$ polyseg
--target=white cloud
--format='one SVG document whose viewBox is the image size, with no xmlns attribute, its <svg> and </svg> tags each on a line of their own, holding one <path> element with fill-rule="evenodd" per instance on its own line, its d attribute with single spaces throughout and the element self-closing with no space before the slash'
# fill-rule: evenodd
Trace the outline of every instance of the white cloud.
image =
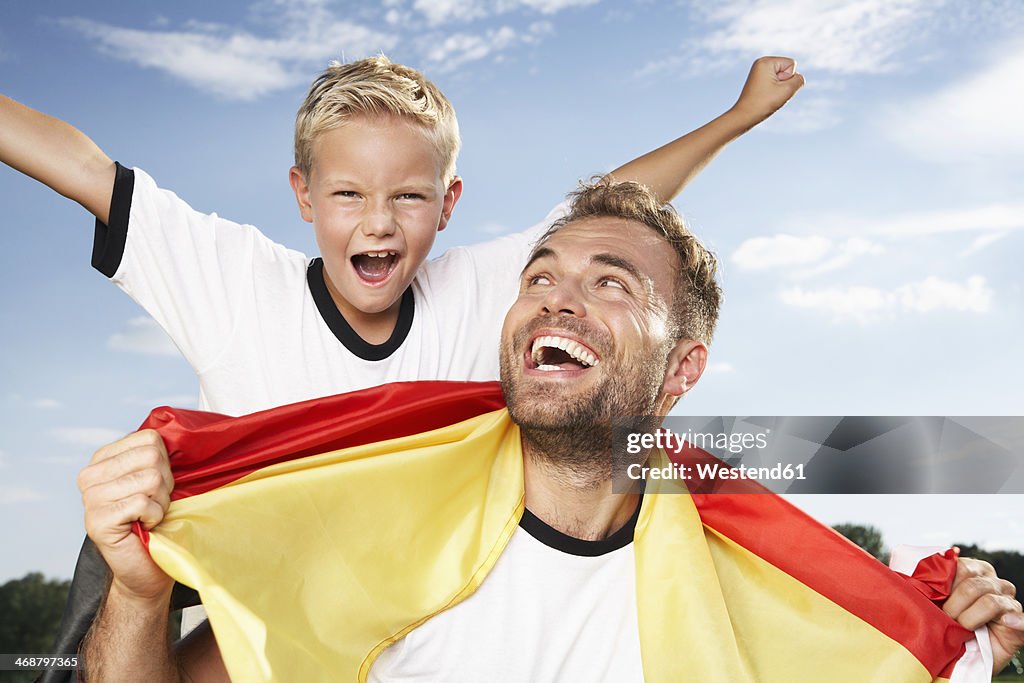
<svg viewBox="0 0 1024 683">
<path fill-rule="evenodd" d="M 64 427 L 52 429 L 51 435 L 60 442 L 82 447 L 94 449 L 121 438 L 126 435 L 123 431 L 99 427 Z"/>
<path fill-rule="evenodd" d="M 968 72 L 967 76 L 938 92 L 921 98 L 893 106 L 881 120 L 881 131 L 894 142 L 923 159 L 942 162 L 981 162 L 994 157 L 1019 159 L 1024 153 L 1024 131 L 1020 122 L 1024 104 L 1024 88 L 1019 86 L 1024 67 L 1024 47 L 1016 46 L 1013 50 L 1003 53 L 1002 57 L 979 72 Z"/>
<path fill-rule="evenodd" d="M 824 237 L 814 236 L 796 236 L 788 234 L 780 234 L 769 237 L 758 237 L 745 240 L 732 255 L 732 260 L 739 268 L 747 270 L 761 270 L 814 264 L 824 257 L 832 248 L 832 242 Z"/>
<path fill-rule="evenodd" d="M 769 237 L 757 237 L 746 240 L 733 252 L 732 260 L 741 270 L 760 271 L 786 269 L 785 276 L 796 278 L 808 278 L 845 267 L 859 257 L 881 254 L 885 250 L 881 245 L 863 238 L 851 238 L 835 245 L 831 240 L 820 236 L 797 236 L 789 234 L 779 234 Z"/>
<path fill-rule="evenodd" d="M 241 29 L 193 21 L 183 30 L 143 30 L 126 28 L 82 18 L 65 18 L 58 22 L 96 42 L 98 49 L 108 56 L 162 71 L 195 87 L 226 99 L 250 100 L 280 89 L 309 82 L 311 70 L 321 69 L 332 58 L 361 56 L 392 48 L 397 42 L 397 36 L 378 32 L 357 24 L 337 19 L 319 3 L 305 3 L 302 8 L 284 8 L 278 3 L 280 14 L 278 25 L 279 34 L 273 37 L 260 37 Z"/>
<path fill-rule="evenodd" d="M 583 7 L 595 4 L 600 0 L 414 0 L 412 7 L 423 14 L 431 25 L 436 25 L 451 21 L 466 22 L 522 9 L 527 9 L 550 15 L 572 7 Z"/>
<path fill-rule="evenodd" d="M 845 226 L 846 230 L 868 229 L 873 234 L 894 237 L 913 237 L 957 232 L 974 231 L 992 232 L 1010 230 L 1018 230 L 1024 228 L 1024 204 L 1001 204 L 965 209 L 944 210 L 907 214 L 889 219 L 870 221 L 864 220 L 852 221 Z"/>
<path fill-rule="evenodd" d="M 781 291 L 781 298 L 784 303 L 793 307 L 828 313 L 836 320 L 852 320 L 863 323 L 875 322 L 885 312 L 891 309 L 892 296 L 877 288 L 859 286 L 844 288 L 830 288 L 810 290 L 795 286 Z"/>
<path fill-rule="evenodd" d="M 707 51 L 715 55 L 793 54 L 805 65 L 814 69 L 843 74 L 879 73 L 891 71 L 897 66 L 895 55 L 922 32 L 921 20 L 936 9 L 936 3 L 925 0 L 734 0 L 730 2 L 709 4 L 704 14 L 708 22 L 719 27 L 696 45 L 696 53 Z"/>
<path fill-rule="evenodd" d="M 518 36 L 515 30 L 507 26 L 490 30 L 483 34 L 457 33 L 450 35 L 427 52 L 426 58 L 435 64 L 438 71 L 445 72 L 452 71 L 466 63 L 482 59 L 494 52 L 505 49 L 516 42 Z"/>
<path fill-rule="evenodd" d="M 888 242 L 962 233 L 981 233 L 961 254 L 968 255 L 979 251 L 1012 233 L 1024 229 L 1024 204 L 994 204 L 985 206 L 905 213 L 893 216 L 874 217 L 835 213 L 793 216 L 787 220 L 792 230 L 799 231 L 820 231 L 825 225 L 832 234 L 865 235 Z M 742 267 L 766 269 L 795 263 L 776 264 L 770 261 L 758 266 L 759 256 L 758 250 L 772 245 L 778 236 L 753 238 L 742 243 L 737 251 L 742 262 L 736 261 Z M 796 247 L 798 254 L 808 250 L 819 238 L 801 237 L 806 244 Z M 845 249 L 856 251 L 858 237 L 846 241 Z M 774 247 L 783 251 L 788 245 L 780 240 Z M 876 246 L 865 245 L 869 253 L 877 253 Z"/>
<path fill-rule="evenodd" d="M 839 245 L 833 254 L 821 262 L 811 267 L 794 271 L 792 275 L 798 278 L 810 278 L 845 267 L 860 257 L 884 253 L 885 248 L 878 244 L 862 238 L 851 238 Z"/>
<path fill-rule="evenodd" d="M 0 486 L 0 505 L 4 505 L 27 502 L 41 501 L 46 499 L 46 496 L 33 489 L 28 487 L 8 486 Z"/>
<path fill-rule="evenodd" d="M 49 410 L 61 408 L 63 405 L 60 401 L 50 398 L 37 398 L 29 401 L 29 405 L 32 407 L 43 410 Z"/>
<path fill-rule="evenodd" d="M 828 314 L 836 321 L 852 321 L 864 324 L 874 323 L 897 314 L 925 314 L 946 311 L 977 313 L 988 313 L 992 308 L 993 293 L 982 276 L 974 275 L 961 283 L 929 277 L 922 281 L 901 286 L 888 290 L 875 287 L 859 286 L 840 288 L 807 289 L 797 286 L 784 289 L 780 294 L 781 300 L 789 306 Z"/>
<path fill-rule="evenodd" d="M 467 63 L 480 60 L 520 44 L 530 44 L 538 42 L 542 36 L 551 33 L 553 27 L 547 22 L 535 22 L 529 26 L 525 32 L 519 32 L 508 26 L 487 30 L 482 34 L 456 33 L 449 35 L 439 42 L 432 41 L 427 49 L 425 58 L 434 65 L 433 69 L 438 72 L 447 72 L 455 70 Z"/>
<path fill-rule="evenodd" d="M 921 313 L 927 313 L 940 310 L 950 310 L 964 312 L 985 313 L 991 309 L 993 293 L 982 276 L 974 275 L 963 284 L 942 280 L 936 277 L 928 277 L 924 281 L 899 287 L 895 292 L 899 305 L 903 310 Z"/>
<path fill-rule="evenodd" d="M 922 20 L 936 12 L 937 4 L 926 0 L 731 0 L 724 2 L 698 4 L 696 15 L 707 25 L 698 32 L 704 38 L 684 44 L 680 53 L 650 62 L 637 73 L 642 76 L 671 70 L 691 74 L 696 74 L 764 54 L 788 54 L 798 58 L 802 69 L 841 75 L 886 73 L 899 68 L 898 54 L 926 34 L 929 28 Z M 807 130 L 819 130 L 837 122 L 839 116 L 825 104 L 819 104 L 817 111 L 807 115 Z"/>
<path fill-rule="evenodd" d="M 333 59 L 350 60 L 404 46 L 419 53 L 420 58 L 433 63 L 436 71 L 444 72 L 521 45 L 534 43 L 553 31 L 550 22 L 538 21 L 518 31 L 506 26 L 469 33 L 424 34 L 422 14 L 432 26 L 451 21 L 461 22 L 516 11 L 529 11 L 549 16 L 569 7 L 590 5 L 598 0 L 500 0 L 496 2 L 453 0 L 418 0 L 408 9 L 393 1 L 377 8 L 371 20 L 387 28 L 382 31 L 349 19 L 352 13 L 334 9 L 324 0 L 263 0 L 250 8 L 252 29 L 195 20 L 186 21 L 173 28 L 161 21 L 145 29 L 130 28 L 79 17 L 58 19 L 57 23 L 92 40 L 98 50 L 110 57 L 163 72 L 198 89 L 228 100 L 251 100 L 281 89 L 309 84 L 311 76 Z"/>
<path fill-rule="evenodd" d="M 403 23 L 409 19 L 409 14 L 392 8 L 385 13 L 384 18 L 387 23 L 393 25 Z"/>
<path fill-rule="evenodd" d="M 169 356 L 176 356 L 180 354 L 177 348 L 159 325 L 149 317 L 137 317 L 128 320 L 122 329 L 109 337 L 107 343 L 107 347 L 112 350 L 150 355 Z"/>
<path fill-rule="evenodd" d="M 442 23 L 451 19 L 456 19 L 466 21 L 486 16 L 487 12 L 482 2 L 478 0 L 414 0 L 412 7 L 427 18 L 428 23 L 434 25 Z"/>
<path fill-rule="evenodd" d="M 1012 231 L 1002 231 L 984 234 L 976 238 L 968 248 L 962 252 L 962 256 L 967 256 L 979 252 L 1010 234 Z"/>
<path fill-rule="evenodd" d="M 595 4 L 600 0 L 519 0 L 520 4 L 545 14 L 553 14 L 568 8 L 575 7 L 583 7 Z"/>
</svg>

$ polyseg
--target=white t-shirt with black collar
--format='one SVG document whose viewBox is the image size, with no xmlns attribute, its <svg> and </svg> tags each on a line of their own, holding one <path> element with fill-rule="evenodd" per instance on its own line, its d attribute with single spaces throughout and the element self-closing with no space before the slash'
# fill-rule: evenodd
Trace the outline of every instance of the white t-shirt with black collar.
<svg viewBox="0 0 1024 683">
<path fill-rule="evenodd" d="M 346 392 L 395 381 L 426 380 L 486 381 L 498 379 L 498 344 L 503 318 L 518 294 L 519 277 L 532 245 L 564 205 L 529 230 L 472 246 L 452 248 L 438 258 L 425 262 L 403 297 L 395 332 L 378 346 L 363 341 L 341 316 L 325 286 L 322 262 L 273 242 L 254 227 L 196 211 L 173 193 L 159 188 L 147 173 L 118 165 L 108 225 L 97 222 L 92 263 L 144 308 L 168 334 L 197 373 L 200 383 L 199 408 L 231 415 L 239 415 L 312 398 Z"/>
<path fill-rule="evenodd" d="M 599 541 L 585 541 L 566 536 L 527 511 L 499 559 L 476 592 L 462 602 L 438 614 L 383 651 L 371 667 L 368 683 L 423 683 L 441 681 L 448 683 L 558 683 L 570 681 L 629 683 L 643 681 L 636 603 L 635 555 L 632 541 L 639 508 L 630 521 L 614 535 Z"/>
</svg>

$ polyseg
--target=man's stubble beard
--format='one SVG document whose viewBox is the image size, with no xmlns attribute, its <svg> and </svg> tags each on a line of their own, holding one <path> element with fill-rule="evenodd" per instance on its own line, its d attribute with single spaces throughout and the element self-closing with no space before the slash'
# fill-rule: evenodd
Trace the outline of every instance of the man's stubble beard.
<svg viewBox="0 0 1024 683">
<path fill-rule="evenodd" d="M 501 384 L 512 420 L 520 427 L 524 451 L 571 478 L 577 487 L 597 486 L 612 476 L 612 427 L 614 418 L 637 417 L 635 426 L 618 420 L 615 427 L 639 430 L 651 429 L 651 415 L 656 409 L 665 370 L 666 350 L 655 350 L 647 357 L 614 365 L 606 359 L 601 364 L 602 380 L 582 394 L 575 394 L 568 400 L 554 383 L 533 383 L 528 388 L 522 376 L 513 376 L 512 363 L 520 360 L 514 349 L 522 349 L 526 339 L 517 340 L 512 349 L 504 349 L 501 358 Z"/>
</svg>

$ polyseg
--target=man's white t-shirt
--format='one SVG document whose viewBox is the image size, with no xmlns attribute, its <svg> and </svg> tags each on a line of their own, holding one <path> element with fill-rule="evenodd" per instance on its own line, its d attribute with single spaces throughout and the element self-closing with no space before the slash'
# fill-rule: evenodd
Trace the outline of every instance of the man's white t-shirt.
<svg viewBox="0 0 1024 683">
<path fill-rule="evenodd" d="M 381 653 L 371 667 L 368 683 L 434 683 L 475 683 L 486 681 L 509 683 L 556 683 L 572 681 L 628 683 L 643 681 L 636 603 L 635 559 L 632 541 L 636 515 L 624 528 L 602 541 L 584 541 L 564 535 L 527 512 L 490 573 L 475 593 L 460 603 L 427 621 Z"/>
<path fill-rule="evenodd" d="M 402 301 L 397 328 L 389 341 L 375 346 L 360 339 L 339 313 L 324 284 L 322 261 L 278 245 L 255 228 L 197 212 L 171 192 L 158 188 L 152 178 L 140 170 L 118 167 L 108 226 L 98 223 L 92 263 L 142 306 L 163 327 L 197 373 L 200 383 L 199 408 L 234 415 L 396 381 L 421 380 L 484 381 L 498 379 L 498 342 L 504 316 L 518 294 L 519 275 L 533 244 L 556 214 L 527 231 L 467 247 L 457 247 L 423 264 Z"/>
</svg>

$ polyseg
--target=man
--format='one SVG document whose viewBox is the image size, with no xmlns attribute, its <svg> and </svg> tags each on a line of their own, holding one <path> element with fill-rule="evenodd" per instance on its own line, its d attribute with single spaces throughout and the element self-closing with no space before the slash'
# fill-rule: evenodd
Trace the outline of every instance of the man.
<svg viewBox="0 0 1024 683">
<path fill-rule="evenodd" d="M 612 491 L 611 418 L 629 415 L 663 415 L 701 379 L 721 299 L 714 257 L 686 230 L 678 216 L 636 184 L 601 184 L 578 191 L 570 214 L 542 238 L 522 276 L 520 295 L 504 321 L 501 352 L 502 387 L 512 421 L 487 413 L 467 429 L 470 436 L 496 435 L 460 468 L 446 465 L 448 441 L 412 447 L 403 460 L 364 452 L 342 462 L 334 499 L 340 514 L 316 512 L 351 527 L 329 561 L 327 582 L 345 585 L 335 609 L 345 614 L 324 639 L 349 642 L 373 627 L 385 635 L 340 656 L 360 680 L 677 680 L 685 669 L 693 681 L 790 680 L 806 671 L 821 680 L 815 649 L 833 656 L 860 626 L 842 621 L 849 615 L 802 592 L 796 612 L 820 614 L 834 629 L 810 630 L 803 659 L 765 663 L 742 658 L 749 648 L 770 657 L 793 633 L 791 606 L 752 600 L 745 591 L 779 585 L 788 578 L 749 558 L 733 563 L 728 539 L 705 538 L 688 497 Z M 218 644 L 237 679 L 246 669 L 233 642 L 240 639 L 270 650 L 287 640 L 247 606 L 242 618 L 232 592 L 198 585 L 219 633 L 201 627 L 172 653 L 167 644 L 168 602 L 173 581 L 152 559 L 130 527 L 136 520 L 149 530 L 165 519 L 173 483 L 166 450 L 152 432 L 142 431 L 100 450 L 80 476 L 88 532 L 114 573 L 106 601 L 83 651 L 91 679 L 227 680 Z M 999 669 L 1024 642 L 1024 620 L 1012 586 L 980 563 L 963 561 L 945 611 L 967 629 L 988 624 Z M 860 657 L 888 680 L 919 680 L 928 673 L 901 649 Z M 189 573 L 174 554 L 175 530 L 168 530 L 169 544 L 155 534 L 149 549 L 177 574 Z M 401 501 L 375 530 L 362 520 L 379 518 L 377 498 L 387 494 Z M 313 635 L 293 639 L 290 660 L 324 644 Z M 269 592 L 285 591 L 284 563 L 274 562 L 279 580 Z M 321 679 L 349 679 L 342 665 L 335 671 L 319 671 Z M 751 615 L 767 615 L 768 628 L 750 629 Z M 223 540 L 193 553 L 202 564 Z M 445 482 L 483 463 L 485 473 Z M 872 648 L 890 648 L 889 640 L 872 632 Z M 251 529 L 268 533 L 268 515 L 262 515 Z M 860 662 L 834 661 L 833 667 L 853 670 Z M 420 582 L 432 584 L 406 596 L 406 587 Z M 251 676 L 272 665 L 259 660 Z M 413 495 L 433 499 L 424 509 Z M 184 518 L 171 510 L 172 528 Z M 390 491 L 365 485 L 390 482 Z M 373 469 L 392 468 L 374 480 Z M 287 677 L 273 670 L 262 678 Z"/>
</svg>

